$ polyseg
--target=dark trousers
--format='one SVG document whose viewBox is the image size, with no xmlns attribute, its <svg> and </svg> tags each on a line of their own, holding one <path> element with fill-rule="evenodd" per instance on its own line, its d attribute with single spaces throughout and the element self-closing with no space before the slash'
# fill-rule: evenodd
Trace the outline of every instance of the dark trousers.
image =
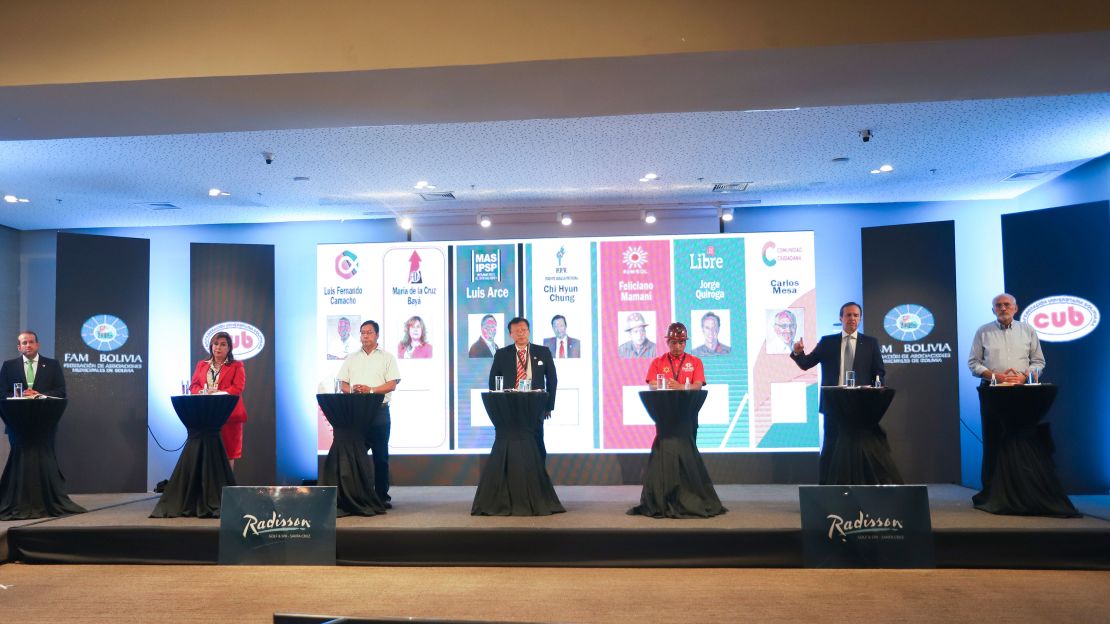
<svg viewBox="0 0 1110 624">
<path fill-rule="evenodd" d="M 364 439 L 372 454 L 375 477 L 375 491 L 383 501 L 391 500 L 388 493 L 390 483 L 389 470 L 389 441 L 391 426 L 389 406 L 383 404 L 364 432 Z"/>
</svg>

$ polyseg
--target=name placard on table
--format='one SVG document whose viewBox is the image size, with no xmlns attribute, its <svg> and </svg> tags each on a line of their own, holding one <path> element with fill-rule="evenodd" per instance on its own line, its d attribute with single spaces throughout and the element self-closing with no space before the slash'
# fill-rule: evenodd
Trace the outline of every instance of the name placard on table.
<svg viewBox="0 0 1110 624">
<path fill-rule="evenodd" d="M 336 556 L 336 487 L 255 486 L 224 487 L 222 497 L 219 542 L 219 563 L 234 565 L 334 565 Z"/>
</svg>

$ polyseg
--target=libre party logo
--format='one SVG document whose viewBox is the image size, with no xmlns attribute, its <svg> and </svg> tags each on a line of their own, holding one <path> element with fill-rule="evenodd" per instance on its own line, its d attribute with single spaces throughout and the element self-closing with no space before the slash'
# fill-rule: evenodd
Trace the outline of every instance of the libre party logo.
<svg viewBox="0 0 1110 624">
<path fill-rule="evenodd" d="M 893 308 L 884 316 L 884 329 L 894 339 L 905 342 L 920 340 L 929 334 L 935 326 L 935 321 L 931 312 L 925 307 L 915 304 L 903 304 Z"/>
<path fill-rule="evenodd" d="M 1059 295 L 1041 299 L 1027 306 L 1020 317 L 1020 321 L 1032 325 L 1041 340 L 1049 342 L 1067 342 L 1079 339 L 1091 333 L 1098 326 L 1100 318 L 1099 309 L 1092 303 L 1079 297 L 1064 295 Z"/>
<path fill-rule="evenodd" d="M 128 341 L 129 333 L 127 325 L 116 316 L 104 314 L 105 315 L 94 315 L 84 322 L 81 329 L 81 337 L 87 346 L 98 351 L 106 352 L 115 350 L 123 346 Z"/>
<path fill-rule="evenodd" d="M 628 247 L 622 254 L 622 261 L 629 270 L 638 271 L 642 270 L 648 260 L 648 255 L 641 245 L 633 247 Z"/>
<path fill-rule="evenodd" d="M 777 264 L 777 260 L 769 256 L 768 252 L 775 249 L 775 244 L 773 241 L 769 241 L 762 247 L 762 260 L 765 265 L 769 267 L 773 267 Z"/>
<path fill-rule="evenodd" d="M 222 331 L 226 332 L 232 337 L 232 352 L 235 358 L 239 360 L 249 359 L 261 353 L 265 345 L 265 338 L 262 332 L 253 325 L 239 321 L 229 321 L 212 326 L 205 332 L 202 338 L 202 346 L 207 351 L 213 335 Z"/>
<path fill-rule="evenodd" d="M 338 275 L 344 279 L 351 279 L 358 271 L 358 259 L 356 254 L 348 250 L 345 250 L 337 256 L 335 260 L 335 270 Z"/>
<path fill-rule="evenodd" d="M 500 270 L 501 266 L 500 249 L 494 249 L 492 250 L 475 250 L 472 254 L 472 282 L 487 281 L 501 282 L 501 277 Z"/>
</svg>

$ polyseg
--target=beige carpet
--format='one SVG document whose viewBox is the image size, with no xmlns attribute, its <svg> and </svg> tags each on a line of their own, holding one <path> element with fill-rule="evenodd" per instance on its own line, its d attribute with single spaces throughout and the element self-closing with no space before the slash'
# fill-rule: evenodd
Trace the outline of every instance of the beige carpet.
<svg viewBox="0 0 1110 624">
<path fill-rule="evenodd" d="M 899 571 L 736 569 L 601 569 L 282 567 L 157 566 L 82 566 L 7 564 L 0 567 L 0 622 L 269 622 L 274 612 L 391 617 L 481 619 L 545 622 L 732 622 L 1023 621 L 1080 622 L 1105 621 L 1110 609 L 1110 572 L 979 570 L 927 570 Z"/>
</svg>

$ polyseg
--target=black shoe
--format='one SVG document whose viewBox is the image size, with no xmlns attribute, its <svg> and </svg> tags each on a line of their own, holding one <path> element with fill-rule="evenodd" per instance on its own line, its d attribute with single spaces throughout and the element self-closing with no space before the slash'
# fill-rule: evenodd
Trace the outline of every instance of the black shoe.
<svg viewBox="0 0 1110 624">
<path fill-rule="evenodd" d="M 385 501 L 383 504 L 386 509 L 391 509 L 394 507 L 393 506 L 390 501 Z"/>
</svg>

